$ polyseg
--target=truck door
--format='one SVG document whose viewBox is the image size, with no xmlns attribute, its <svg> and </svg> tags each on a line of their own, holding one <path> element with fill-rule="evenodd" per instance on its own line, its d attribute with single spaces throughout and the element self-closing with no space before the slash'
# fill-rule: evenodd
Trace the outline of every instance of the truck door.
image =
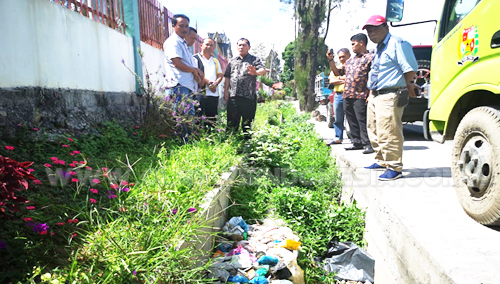
<svg viewBox="0 0 500 284">
<path fill-rule="evenodd" d="M 431 74 L 432 89 L 431 90 L 431 110 L 429 116 L 430 119 L 444 122 L 448 119 L 448 115 L 464 89 L 474 82 L 479 82 L 484 79 L 483 75 L 475 74 L 472 69 L 480 57 L 479 48 L 489 47 L 487 39 L 481 36 L 486 35 L 485 25 L 480 23 L 487 22 L 486 15 L 489 14 L 493 17 L 492 9 L 489 13 L 486 11 L 488 4 L 495 1 L 481 0 L 446 0 L 438 29 L 436 33 L 436 43 L 433 49 L 432 60 L 433 71 Z"/>
</svg>

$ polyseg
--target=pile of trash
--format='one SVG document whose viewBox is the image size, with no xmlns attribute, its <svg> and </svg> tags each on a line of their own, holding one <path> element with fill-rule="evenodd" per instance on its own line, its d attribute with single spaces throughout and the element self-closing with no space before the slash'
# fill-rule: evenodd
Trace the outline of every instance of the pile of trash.
<svg viewBox="0 0 500 284">
<path fill-rule="evenodd" d="M 216 279 L 216 283 L 293 284 L 304 284 L 304 273 L 297 263 L 298 249 L 301 244 L 298 237 L 288 227 L 280 226 L 275 221 L 267 219 L 261 224 L 249 225 L 240 217 L 232 217 L 223 227 L 216 240 L 216 251 L 213 256 L 213 261 L 210 267 L 210 279 Z"/>
</svg>

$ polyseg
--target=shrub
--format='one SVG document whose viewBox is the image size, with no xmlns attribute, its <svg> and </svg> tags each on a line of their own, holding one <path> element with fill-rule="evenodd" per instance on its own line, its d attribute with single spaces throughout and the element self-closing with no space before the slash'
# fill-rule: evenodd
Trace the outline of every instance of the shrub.
<svg viewBox="0 0 500 284">
<path fill-rule="evenodd" d="M 23 162 L 21 163 L 7 157 L 0 156 L 0 213 L 5 213 L 6 209 L 12 212 L 18 212 L 19 210 L 16 204 L 30 202 L 27 198 L 20 196 L 15 196 L 16 192 L 28 189 L 29 185 L 27 179 L 36 180 L 36 179 L 27 168 L 31 166 L 34 162 Z"/>
</svg>

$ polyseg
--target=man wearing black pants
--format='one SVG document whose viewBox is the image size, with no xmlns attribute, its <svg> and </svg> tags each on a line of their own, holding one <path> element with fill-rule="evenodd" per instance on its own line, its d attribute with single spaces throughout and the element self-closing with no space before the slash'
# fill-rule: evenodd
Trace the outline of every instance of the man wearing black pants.
<svg viewBox="0 0 500 284">
<path fill-rule="evenodd" d="M 201 115 L 205 116 L 207 120 L 207 126 L 212 128 L 215 123 L 218 112 L 219 95 L 217 91 L 217 87 L 223 78 L 221 67 L 217 59 L 212 56 L 215 48 L 215 44 L 213 40 L 209 38 L 205 38 L 200 46 L 203 51 L 193 56 L 197 59 L 198 66 L 204 73 L 204 81 L 205 85 L 202 88 L 198 100 L 200 101 Z"/>
<path fill-rule="evenodd" d="M 250 47 L 250 43 L 246 38 L 241 38 L 237 43 L 237 48 L 240 56 L 232 58 L 227 67 L 224 76 L 226 78 L 224 88 L 224 98 L 227 103 L 227 118 L 228 128 L 236 132 L 239 128 L 240 122 L 242 123 L 242 128 L 246 139 L 250 139 L 249 131 L 256 112 L 256 77 L 259 75 L 264 75 L 266 72 L 265 68 L 260 59 L 248 53 Z"/>
<path fill-rule="evenodd" d="M 344 96 L 344 112 L 350 128 L 351 140 L 353 145 L 345 150 L 359 150 L 364 149 L 363 154 L 369 154 L 374 152 L 371 146 L 367 132 L 366 117 L 367 109 L 366 100 L 370 90 L 367 88 L 368 74 L 370 70 L 373 57 L 373 54 L 368 53 L 366 46 L 368 40 L 366 34 L 357 34 L 351 37 L 352 49 L 355 55 L 346 61 L 346 64 L 339 70 L 333 62 L 333 54 L 328 51 L 327 55 L 332 72 L 337 76 L 341 76 L 345 75 Z"/>
</svg>

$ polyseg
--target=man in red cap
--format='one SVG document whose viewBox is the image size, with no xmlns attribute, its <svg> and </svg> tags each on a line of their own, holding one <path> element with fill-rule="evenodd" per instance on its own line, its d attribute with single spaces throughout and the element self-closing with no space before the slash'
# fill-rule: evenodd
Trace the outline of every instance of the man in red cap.
<svg viewBox="0 0 500 284">
<path fill-rule="evenodd" d="M 386 170 L 383 174 L 379 176 L 379 180 L 393 180 L 402 177 L 402 157 L 404 137 L 403 133 L 402 116 L 404 108 L 408 101 L 408 96 L 415 97 L 412 81 L 418 66 L 410 43 L 390 34 L 386 19 L 378 14 L 370 17 L 363 28 L 367 30 L 368 36 L 372 42 L 378 45 L 372 62 L 372 66 L 368 77 L 368 87 L 371 91 L 368 101 L 367 124 L 369 139 L 376 153 L 376 163 L 365 168 L 373 170 Z"/>
</svg>

